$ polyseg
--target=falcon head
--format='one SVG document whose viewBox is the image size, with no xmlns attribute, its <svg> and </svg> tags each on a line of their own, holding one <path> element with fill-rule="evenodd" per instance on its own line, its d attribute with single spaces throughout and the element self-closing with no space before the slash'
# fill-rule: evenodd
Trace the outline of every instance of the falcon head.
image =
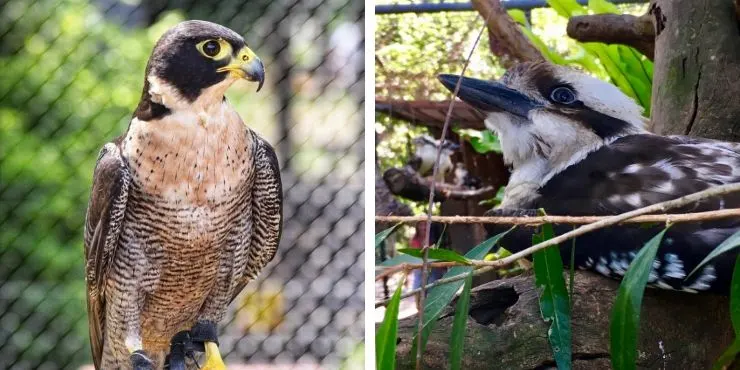
<svg viewBox="0 0 740 370">
<path fill-rule="evenodd" d="M 458 97 L 486 114 L 485 126 L 496 132 L 500 138 L 505 161 L 516 169 L 535 161 L 555 173 L 584 158 L 587 154 L 620 137 L 636 133 L 644 133 L 645 119 L 642 115 L 642 108 L 613 85 L 572 69 L 544 62 L 520 64 L 510 70 L 498 81 L 488 81 L 452 75 L 440 75 L 439 79 L 449 90 L 454 91 L 458 80 L 462 79 Z"/>
<path fill-rule="evenodd" d="M 147 65 L 143 100 L 150 100 L 154 103 L 160 104 L 171 110 L 184 106 L 189 106 L 198 101 L 203 105 L 220 103 L 227 88 L 236 81 L 242 79 L 258 82 L 257 92 L 263 86 L 265 73 L 263 63 L 247 45 L 242 37 L 230 29 L 211 22 L 193 20 L 180 23 L 167 31 L 155 45 Z"/>
</svg>

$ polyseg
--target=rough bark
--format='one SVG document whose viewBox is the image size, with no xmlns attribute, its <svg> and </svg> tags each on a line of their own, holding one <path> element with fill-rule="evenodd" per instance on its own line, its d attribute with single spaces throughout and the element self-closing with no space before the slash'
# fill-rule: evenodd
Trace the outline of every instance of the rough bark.
<svg viewBox="0 0 740 370">
<path fill-rule="evenodd" d="M 733 141 L 740 141 L 740 105 L 737 100 L 740 94 L 740 35 L 733 0 L 651 0 L 649 11 L 655 27 L 656 37 L 652 105 L 651 131 L 661 134 L 679 134 Z"/>
<path fill-rule="evenodd" d="M 609 14 L 597 14 L 571 17 L 568 22 L 567 31 L 568 36 L 582 42 L 600 42 L 610 44 L 620 44 L 633 47 L 653 61 L 654 56 L 655 40 L 655 32 L 651 16 L 647 14 L 641 16 Z"/>
<path fill-rule="evenodd" d="M 464 347 L 463 369 L 543 369 L 556 368 L 547 339 L 548 324 L 541 319 L 536 290 L 531 276 L 521 276 L 488 283 L 475 288 L 472 295 Z M 699 295 L 648 289 L 643 300 L 638 348 L 638 368 L 663 369 L 708 369 L 733 339 L 728 307 L 729 303 L 726 297 Z M 586 272 L 578 272 L 576 276 L 572 317 L 573 369 L 611 369 L 609 354 L 609 324 L 612 306 L 618 286 L 617 282 Z M 449 341 L 454 313 L 454 302 L 441 317 L 431 334 L 423 359 L 423 369 L 444 369 L 448 367 Z M 398 367 L 404 369 L 412 368 L 410 355 L 411 339 L 417 329 L 413 318 L 401 320 L 399 330 Z"/>
<path fill-rule="evenodd" d="M 499 0 L 472 0 L 473 7 L 481 16 L 484 20 L 488 20 L 486 24 L 489 34 L 489 46 L 493 54 L 499 57 L 502 65 L 506 68 L 508 68 L 519 62 L 532 61 L 544 61 L 545 59 L 539 51 L 526 37 L 521 31 L 517 23 L 513 21 L 501 4 Z"/>
</svg>

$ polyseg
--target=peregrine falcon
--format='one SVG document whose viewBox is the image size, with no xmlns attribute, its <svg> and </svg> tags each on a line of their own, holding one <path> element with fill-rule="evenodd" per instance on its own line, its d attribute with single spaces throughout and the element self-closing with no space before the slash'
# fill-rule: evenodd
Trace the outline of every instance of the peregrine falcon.
<svg viewBox="0 0 740 370">
<path fill-rule="evenodd" d="M 259 82 L 258 92 L 264 81 L 264 65 L 237 33 L 225 27 L 205 21 L 185 21 L 168 30 L 156 44 L 147 65 L 142 96 L 125 133 L 102 148 L 97 161 L 86 218 L 84 241 L 90 339 L 95 367 L 99 369 L 162 369 L 173 339 L 169 368 L 174 369 L 198 365 L 184 358 L 195 350 L 205 351 L 208 368 L 224 368 L 217 346 L 217 323 L 222 320 L 228 305 L 275 255 L 282 228 L 282 188 L 277 158 L 272 147 L 246 125 L 224 96 L 228 87 L 240 79 Z"/>
<path fill-rule="evenodd" d="M 488 81 L 451 75 L 440 75 L 440 81 L 451 91 L 462 78 L 458 97 L 486 114 L 485 125 L 499 135 L 505 162 L 513 168 L 500 208 L 492 211 L 494 215 L 536 215 L 536 209 L 543 208 L 549 215 L 614 215 L 700 191 L 713 186 L 740 182 L 740 144 L 692 137 L 655 135 L 643 128 L 647 119 L 642 116 L 642 108 L 613 85 L 569 68 L 548 63 L 523 63 L 508 71 L 500 81 Z M 648 281 L 651 286 L 682 291 L 727 293 L 737 252 L 724 253 L 693 275 L 687 276 L 716 246 L 740 229 L 740 219 L 726 219 L 674 225 L 666 232 Z M 658 232 L 655 228 L 625 225 L 607 228 L 578 237 L 575 252 L 575 265 L 617 279 L 622 277 L 639 249 Z M 675 211 L 696 212 L 740 207 L 740 192 L 704 200 Z M 502 245 L 509 250 L 518 251 L 531 245 L 533 229 L 520 227 L 502 239 Z M 570 263 L 570 243 L 561 249 L 564 262 Z M 556 226 L 557 234 L 570 230 L 571 225 Z M 498 227 L 491 227 L 490 232 L 498 232 Z"/>
</svg>

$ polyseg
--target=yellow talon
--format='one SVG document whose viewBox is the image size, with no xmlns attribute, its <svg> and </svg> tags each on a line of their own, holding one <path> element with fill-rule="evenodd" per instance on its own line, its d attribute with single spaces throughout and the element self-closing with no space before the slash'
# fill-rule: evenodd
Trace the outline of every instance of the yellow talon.
<svg viewBox="0 0 740 370">
<path fill-rule="evenodd" d="M 206 357 L 205 362 L 201 368 L 203 370 L 226 370 L 226 367 L 221 357 L 217 344 L 214 342 L 205 342 L 205 355 Z"/>
</svg>

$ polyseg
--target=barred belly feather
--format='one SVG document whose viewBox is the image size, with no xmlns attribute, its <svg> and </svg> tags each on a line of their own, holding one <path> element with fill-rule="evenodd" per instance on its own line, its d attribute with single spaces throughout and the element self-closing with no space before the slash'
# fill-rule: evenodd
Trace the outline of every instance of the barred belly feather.
<svg viewBox="0 0 740 370">
<path fill-rule="evenodd" d="M 162 364 L 172 336 L 179 331 L 190 329 L 197 319 L 220 321 L 247 264 L 252 228 L 252 185 L 254 181 L 254 139 L 235 113 L 226 111 L 218 116 L 231 118 L 225 122 L 202 125 L 175 115 L 153 122 L 134 121 L 123 143 L 124 157 L 132 174 L 131 188 L 122 231 L 106 291 L 108 295 L 107 316 L 111 325 L 140 322 L 142 345 L 156 363 Z M 106 337 L 106 352 L 115 349 L 122 353 L 102 357 L 128 359 L 126 337 Z M 130 329 L 109 327 L 107 333 L 126 333 Z M 209 297 L 221 301 L 210 305 L 203 305 Z M 220 275 L 228 283 L 219 285 L 217 279 Z M 129 301 L 119 299 L 135 294 L 136 298 Z M 210 307 L 219 307 L 213 312 L 202 312 Z M 140 318 L 130 317 L 132 312 L 140 312 Z"/>
</svg>

